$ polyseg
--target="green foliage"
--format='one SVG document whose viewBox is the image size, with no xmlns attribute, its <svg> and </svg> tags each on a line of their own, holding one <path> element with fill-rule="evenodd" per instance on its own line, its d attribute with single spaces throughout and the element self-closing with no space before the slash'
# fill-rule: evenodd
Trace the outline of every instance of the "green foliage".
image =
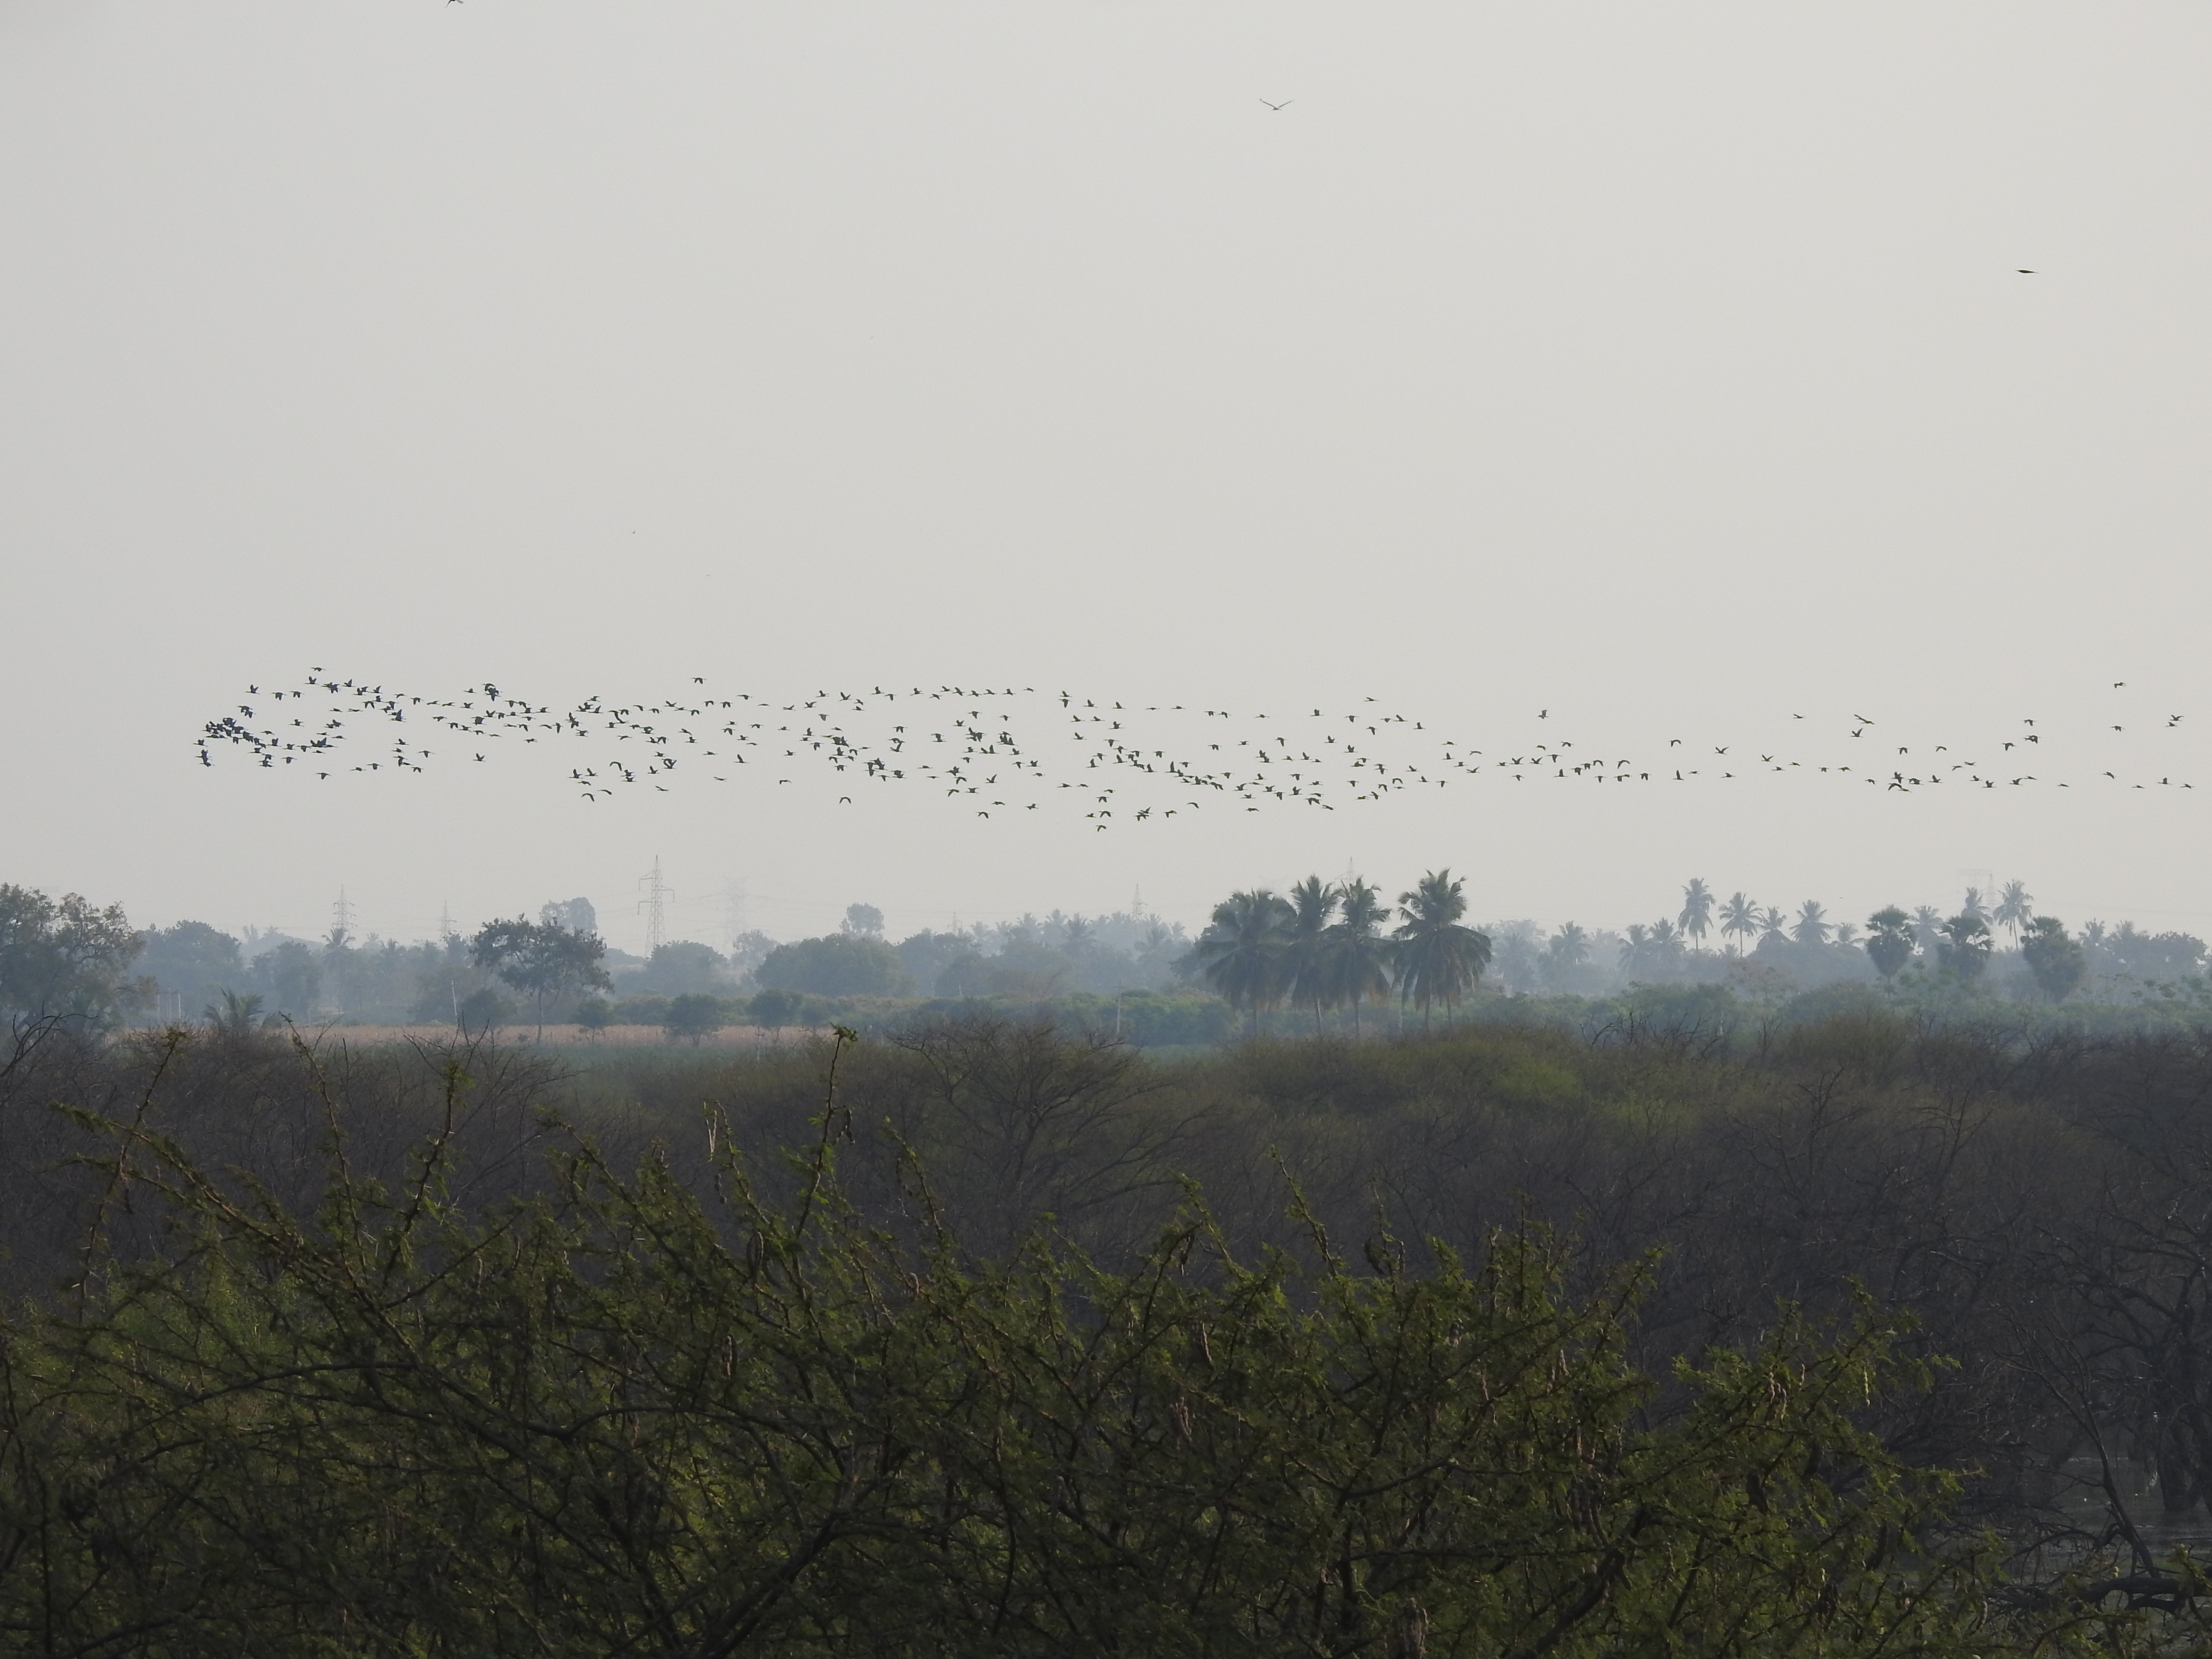
<svg viewBox="0 0 2212 1659">
<path fill-rule="evenodd" d="M 531 997 L 541 1036 L 547 999 L 580 988 L 608 988 L 612 982 L 601 963 L 606 947 L 596 934 L 575 931 L 552 922 L 535 922 L 520 918 L 490 922 L 480 930 L 472 941 L 471 958 L 480 966 L 494 970 L 505 983 Z"/>
<path fill-rule="evenodd" d="M 1386 997 L 1390 987 L 1394 945 L 1380 935 L 1389 913 L 1379 890 L 1362 878 L 1348 881 L 1340 890 L 1339 920 L 1322 935 L 1322 950 L 1330 1003 L 1351 1007 L 1355 1035 L 1359 1031 L 1361 1011 L 1367 1003 Z"/>
<path fill-rule="evenodd" d="M 1911 917 L 1897 906 L 1889 906 L 1871 915 L 1867 921 L 1869 934 L 1863 948 L 1884 981 L 1893 981 L 1910 962 L 1915 951 Z"/>
<path fill-rule="evenodd" d="M 246 967 L 237 939 L 201 921 L 182 921 L 165 928 L 148 930 L 139 935 L 143 951 L 135 966 L 153 980 L 168 1006 L 158 1012 L 174 1018 L 188 1010 L 211 1004 L 224 987 L 234 987 L 244 981 Z"/>
<path fill-rule="evenodd" d="M 23 1023 L 50 1019 L 98 1028 L 113 1025 L 148 1000 L 150 986 L 125 977 L 143 945 L 118 906 L 96 908 L 77 894 L 55 900 L 35 890 L 0 884 L 0 1021 Z"/>
<path fill-rule="evenodd" d="M 1938 950 L 1945 973 L 1963 985 L 1972 986 L 1986 969 L 1994 942 L 1987 920 L 1971 904 L 1942 925 L 1937 929 L 1942 939 Z"/>
<path fill-rule="evenodd" d="M 1625 1354 L 1644 1268 L 1625 1268 L 1571 1296 L 1562 1246 L 1534 1227 L 1498 1234 L 1472 1266 L 1441 1251 L 1419 1273 L 1399 1240 L 1377 1233 L 1358 1273 L 1310 1227 L 1306 1270 L 1283 1254 L 1239 1261 L 1201 1212 L 1188 1212 L 1118 1272 L 1041 1237 L 993 1267 L 929 1229 L 906 1246 L 863 1224 L 842 1194 L 834 1152 L 846 1128 L 833 1097 L 786 1205 L 763 1202 L 713 1119 L 717 1198 L 703 1203 L 653 1160 L 624 1180 L 586 1146 L 563 1156 L 554 1194 L 471 1220 L 446 1195 L 441 1139 L 400 1191 L 333 1174 L 313 1218 L 228 1193 L 159 1137 L 118 1124 L 106 1182 L 174 1215 L 173 1249 L 149 1260 L 94 1245 L 75 1298 L 0 1327 L 0 1625 L 16 1651 L 141 1656 L 410 1655 L 1149 1656 L 1616 1654 L 1960 1656 L 2007 1650 L 1978 1556 L 1940 1541 L 1952 1478 L 1905 1465 L 1863 1426 L 1869 1406 L 1924 1380 L 1870 1304 L 1826 1334 L 1784 1309 L 1758 1346 L 1679 1370 L 1666 1408 Z M 2086 1633 L 2110 1646 L 2131 1629 L 2108 1620 Z"/>
<path fill-rule="evenodd" d="M 2087 962 L 2080 945 L 2069 937 L 2063 923 L 2054 917 L 2039 916 L 2027 922 L 2021 947 L 2023 958 L 2037 984 L 2052 1003 L 2057 1003 L 2079 987 L 2087 974 Z"/>
<path fill-rule="evenodd" d="M 711 946 L 696 941 L 678 940 L 665 942 L 655 948 L 643 969 L 625 975 L 623 988 L 630 996 L 650 994 L 671 997 L 685 994 L 707 994 L 728 985 L 732 980 L 726 960 Z"/>
<path fill-rule="evenodd" d="M 1421 1009 L 1425 1022 L 1432 1006 L 1441 1001 L 1448 1010 L 1470 994 L 1492 954 L 1489 937 L 1460 923 L 1467 908 L 1462 883 L 1452 878 L 1448 869 L 1429 872 L 1414 888 L 1399 896 L 1402 923 L 1394 933 L 1397 945 L 1395 961 L 1401 994 Z"/>
<path fill-rule="evenodd" d="M 711 1035 L 728 1023 L 724 1000 L 708 995 L 689 994 L 672 999 L 661 1022 L 671 1041 L 688 1037 L 696 1046 L 702 1037 Z"/>
<path fill-rule="evenodd" d="M 459 1000 L 455 1013 L 455 1024 L 462 1034 L 482 1034 L 495 1030 L 513 1020 L 516 1012 L 515 1005 L 502 996 L 493 987 L 484 987 Z"/>
<path fill-rule="evenodd" d="M 1311 1009 L 1317 1028 L 1322 1009 L 1339 1001 L 1335 981 L 1328 969 L 1328 937 L 1343 893 L 1316 875 L 1293 885 L 1288 898 L 1291 912 L 1285 940 L 1289 997 L 1293 1003 Z"/>
<path fill-rule="evenodd" d="M 896 950 L 878 938 L 842 933 L 785 944 L 770 951 L 755 971 L 755 978 L 764 988 L 831 996 L 891 996 L 910 994 L 913 983 Z"/>
<path fill-rule="evenodd" d="M 1256 1032 L 1258 1012 L 1279 1002 L 1287 984 L 1285 970 L 1295 915 L 1291 904 L 1267 889 L 1256 889 L 1235 894 L 1214 908 L 1209 924 L 1194 945 L 1192 954 L 1209 984 L 1231 1005 L 1248 1011 Z"/>
<path fill-rule="evenodd" d="M 219 1001 L 203 1009 L 203 1019 L 216 1031 L 240 1034 L 262 1029 L 264 1022 L 262 1013 L 263 998 L 257 994 L 241 994 L 225 988 L 219 994 Z"/>
<path fill-rule="evenodd" d="M 793 992 L 772 988 L 757 994 L 751 1000 L 750 1006 L 750 1017 L 756 1024 L 778 1030 L 794 1021 L 802 1011 L 802 1000 Z"/>
<path fill-rule="evenodd" d="M 1685 886 L 1683 906 L 1676 919 L 1676 924 L 1694 945 L 1701 948 L 1705 936 L 1711 927 L 1717 900 L 1716 896 L 1702 878 L 1692 878 Z"/>
</svg>

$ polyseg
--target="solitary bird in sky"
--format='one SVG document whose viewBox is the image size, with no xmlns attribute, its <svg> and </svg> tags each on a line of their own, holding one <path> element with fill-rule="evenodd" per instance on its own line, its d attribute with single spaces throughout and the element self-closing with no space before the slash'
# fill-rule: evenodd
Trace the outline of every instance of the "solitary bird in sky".
<svg viewBox="0 0 2212 1659">
<path fill-rule="evenodd" d="M 1276 103 L 1263 98 L 1260 100 L 1273 111 L 1279 112 L 1286 107 L 1295 100 L 1285 100 L 1280 103 Z"/>
</svg>

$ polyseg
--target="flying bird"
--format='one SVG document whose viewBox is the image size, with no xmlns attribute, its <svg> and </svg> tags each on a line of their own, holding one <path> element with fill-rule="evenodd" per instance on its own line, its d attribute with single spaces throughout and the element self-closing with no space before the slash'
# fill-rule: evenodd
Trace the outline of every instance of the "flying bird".
<svg viewBox="0 0 2212 1659">
<path fill-rule="evenodd" d="M 1294 100 L 1284 100 L 1280 103 L 1276 103 L 1263 98 L 1260 100 L 1273 111 L 1279 112 L 1286 107 Z"/>
<path fill-rule="evenodd" d="M 568 782 L 592 801 L 626 784 L 673 793 L 679 758 L 695 748 L 714 761 L 702 782 L 744 784 L 748 760 L 779 755 L 838 778 L 837 804 L 854 804 L 854 784 L 932 783 L 953 797 L 987 787 L 1036 796 L 994 796 L 991 807 L 1033 811 L 1083 780 L 1100 786 L 1090 818 L 1152 823 L 1214 800 L 1249 812 L 1287 805 L 1336 811 L 1347 801 L 1367 805 L 1418 787 L 1479 788 L 1504 771 L 1515 781 L 1651 781 L 1648 762 L 1591 752 L 1588 735 L 1540 744 L 1528 756 L 1481 761 L 1485 750 L 1364 696 L 1358 713 L 1311 708 L 1324 743 L 1298 746 L 1266 710 L 1229 711 L 1005 688 L 880 686 L 781 698 L 744 692 L 709 693 L 705 675 L 687 677 L 682 695 L 660 701 L 586 698 L 563 708 L 515 696 L 487 681 L 450 696 L 416 695 L 363 678 L 330 677 L 318 667 L 300 689 L 267 692 L 250 684 L 252 701 L 202 727 L 196 750 L 203 768 L 214 768 L 220 744 L 246 750 L 248 763 L 271 770 L 307 761 L 319 781 L 349 772 L 425 772 L 451 732 L 471 739 L 455 757 L 486 764 L 495 744 L 574 748 Z M 1812 750 L 1762 750 L 1748 745 L 1771 770 L 1850 774 Z M 374 732 L 393 742 L 360 766 L 331 765 L 346 743 Z M 1747 744 L 1748 735 L 1711 750 L 1722 757 Z M 1905 788 L 1942 781 L 1940 775 L 1901 780 Z M 2023 741 L 2042 744 L 2031 718 Z M 325 708 L 290 708 L 313 695 Z M 1356 732 L 1332 731 L 1337 712 Z M 1874 723 L 1857 714 L 1856 739 Z M 270 696 L 282 713 L 258 715 Z"/>
</svg>

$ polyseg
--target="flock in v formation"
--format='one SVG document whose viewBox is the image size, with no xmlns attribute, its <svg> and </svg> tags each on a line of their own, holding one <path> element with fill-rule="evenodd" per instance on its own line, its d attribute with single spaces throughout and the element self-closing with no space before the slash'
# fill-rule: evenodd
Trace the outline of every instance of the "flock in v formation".
<svg viewBox="0 0 2212 1659">
<path fill-rule="evenodd" d="M 595 696 L 565 708 L 516 697 L 489 682 L 441 698 L 314 671 L 291 688 L 249 687 L 249 701 L 204 726 L 198 757 L 209 767 L 228 749 L 265 769 L 297 768 L 325 780 L 343 774 L 420 774 L 431 763 L 485 763 L 495 749 L 538 746 L 586 802 L 692 782 L 835 783 L 842 792 L 896 784 L 936 788 L 982 816 L 1074 808 L 1100 830 L 1215 807 L 1320 809 L 1471 781 L 1650 786 L 1791 773 L 1907 794 L 1938 787 L 2194 788 L 2160 766 L 2180 757 L 2181 714 L 2150 714 L 2113 682 L 2108 718 L 2073 719 L 2058 730 L 2023 717 L 2014 730 L 1962 743 L 1898 742 L 1863 715 L 1829 723 L 1791 714 L 1796 743 L 1773 747 L 1668 740 L 1657 759 L 1586 751 L 1565 734 L 1478 748 L 1368 699 L 1361 708 L 1257 712 L 1136 703 L 1025 688 L 919 687 L 782 698 L 709 695 L 701 677 L 679 698 L 615 703 Z M 2131 726 L 2154 742 L 2109 753 Z M 1553 732 L 1548 708 L 1527 725 Z"/>
</svg>

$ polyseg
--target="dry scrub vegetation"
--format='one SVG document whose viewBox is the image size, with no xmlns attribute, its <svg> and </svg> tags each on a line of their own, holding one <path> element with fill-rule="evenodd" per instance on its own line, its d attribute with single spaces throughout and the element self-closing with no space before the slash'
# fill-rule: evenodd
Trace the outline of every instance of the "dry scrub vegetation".
<svg viewBox="0 0 2212 1659">
<path fill-rule="evenodd" d="M 2202 1585 L 2185 1543 L 2212 1493 L 2212 1045 L 2193 1033 L 2024 1040 L 1859 1013 L 1748 1037 L 1626 1024 L 1592 1036 L 1491 1026 L 1395 1042 L 1268 1042 L 1174 1064 L 1050 1026 L 981 1018 L 737 1056 L 709 1050 L 555 1056 L 502 1045 L 301 1045 L 261 1033 L 173 1033 L 102 1045 L 34 1029 L 0 1072 L 0 1228 L 11 1299 L 0 1516 L 0 1626 L 21 1650 L 58 1653 L 1255 1653 L 1989 1652 L 2039 1644 L 2106 1651 L 2194 1640 Z"/>
</svg>

